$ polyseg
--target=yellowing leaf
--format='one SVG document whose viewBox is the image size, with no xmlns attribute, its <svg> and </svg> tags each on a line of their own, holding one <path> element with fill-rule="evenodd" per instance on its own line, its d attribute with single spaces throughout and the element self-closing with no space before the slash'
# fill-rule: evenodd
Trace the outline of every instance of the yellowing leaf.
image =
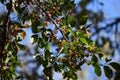
<svg viewBox="0 0 120 80">
<path fill-rule="evenodd" d="M 90 49 L 90 51 L 93 51 L 97 48 L 95 46 L 91 46 Z"/>
<path fill-rule="evenodd" d="M 14 26 L 14 30 L 18 30 L 19 27 L 16 25 Z"/>
<path fill-rule="evenodd" d="M 59 57 L 58 62 L 63 62 L 63 60 L 64 59 L 60 58 Z"/>
<path fill-rule="evenodd" d="M 60 58 L 59 57 L 58 62 L 63 62 L 68 59 L 66 58 Z"/>
<path fill-rule="evenodd" d="M 22 28 L 28 28 L 30 26 L 28 24 L 24 24 L 23 23 Z"/>
<path fill-rule="evenodd" d="M 11 31 L 12 36 L 16 37 L 18 35 L 17 31 L 13 31 L 12 33 Z"/>
<path fill-rule="evenodd" d="M 14 24 L 11 30 L 13 31 L 17 31 L 19 29 L 19 25 L 15 24 L 15 26 Z"/>
<path fill-rule="evenodd" d="M 20 33 L 20 36 L 23 38 L 27 37 L 26 36 L 26 32 L 22 30 Z"/>
</svg>

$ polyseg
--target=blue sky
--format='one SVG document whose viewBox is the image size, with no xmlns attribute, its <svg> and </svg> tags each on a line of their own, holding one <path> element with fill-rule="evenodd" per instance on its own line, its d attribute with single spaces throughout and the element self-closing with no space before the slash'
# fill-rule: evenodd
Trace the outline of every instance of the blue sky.
<svg viewBox="0 0 120 80">
<path fill-rule="evenodd" d="M 98 12 L 98 9 L 102 10 L 104 12 L 104 16 L 106 19 L 117 18 L 115 17 L 120 17 L 120 0 L 99 0 L 97 1 L 103 2 L 104 6 L 99 6 L 95 4 L 93 4 L 91 3 L 87 8 L 96 12 L 97 10 Z M 88 71 L 86 72 L 87 76 L 86 75 L 87 78 L 83 80 L 92 80 L 96 77 L 97 77 L 94 72 L 92 67 L 90 67 L 82 66 L 83 70 Z M 30 29 L 27 30 L 25 29 L 27 33 L 30 33 L 27 35 L 27 39 L 26 37 L 25 40 L 21 43 L 27 43 L 25 44 L 31 46 L 30 41 L 27 40 L 31 38 L 30 37 L 31 35 L 29 34 L 33 34 L 32 33 Z M 3 13 L 4 15 L 4 12 L 6 12 L 4 5 L 3 6 L 0 2 L 0 17 Z M 102 80 L 108 80 L 106 79 L 104 77 L 103 78 L 104 74 L 102 74 L 103 76 L 97 79 Z M 57 79 L 55 80 L 58 80 L 58 76 L 54 77 Z M 76 0 L 76 3 L 80 1 L 78 0 Z M 93 0 L 95 1 L 97 0 Z"/>
</svg>

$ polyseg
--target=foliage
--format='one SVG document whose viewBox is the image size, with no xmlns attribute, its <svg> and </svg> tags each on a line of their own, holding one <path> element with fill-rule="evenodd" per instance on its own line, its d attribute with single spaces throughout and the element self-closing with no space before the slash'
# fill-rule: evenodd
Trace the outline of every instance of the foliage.
<svg viewBox="0 0 120 80">
<path fill-rule="evenodd" d="M 62 74 L 64 79 L 71 79 L 76 80 L 77 78 L 77 74 L 76 72 L 81 70 L 81 66 L 85 64 L 89 65 L 93 65 L 95 73 L 97 76 L 101 76 L 102 72 L 102 68 L 104 68 L 104 72 L 106 76 L 106 77 L 111 78 L 113 74 L 113 69 L 112 71 L 111 67 L 117 71 L 119 71 L 120 64 L 107 60 L 105 64 L 101 64 L 98 60 L 103 60 L 104 54 L 102 50 L 102 49 L 95 45 L 95 42 L 90 39 L 90 34 L 88 30 L 91 24 L 87 25 L 86 24 L 87 21 L 89 17 L 88 13 L 91 13 L 85 9 L 85 7 L 89 2 L 89 0 L 86 2 L 84 1 L 79 4 L 83 8 L 83 12 L 79 13 L 79 15 L 76 15 L 76 13 L 74 1 L 66 0 L 48 0 L 44 1 L 38 0 L 8 0 L 10 1 L 5 0 L 1 0 L 1 3 L 5 5 L 7 9 L 8 10 L 7 15 L 0 17 L 0 56 L 1 79 L 5 80 L 12 79 L 10 80 L 26 78 L 32 80 L 34 80 L 44 78 L 51 80 L 53 79 L 53 71 L 58 72 Z M 18 52 L 22 50 L 26 53 L 24 54 L 30 55 L 34 58 L 33 62 L 37 63 L 37 66 L 33 69 L 33 73 L 29 74 L 29 72 L 23 71 L 24 72 L 19 72 L 19 75 L 16 75 L 17 71 L 15 71 L 16 66 L 19 66 L 24 70 L 27 63 L 21 61 Z M 35 47 L 35 51 L 31 54 L 30 48 L 20 42 L 26 38 L 27 34 L 25 30 L 23 29 L 28 28 L 32 29 L 31 44 L 36 46 Z M 37 70 L 41 64 L 44 68 L 41 75 L 37 75 Z M 55 49 L 57 53 L 52 52 L 52 46 L 57 46 L 57 48 Z M 57 35 L 59 34 L 63 35 L 60 39 Z M 11 19 L 15 16 L 17 20 Z M 64 55 L 63 58 L 59 56 Z M 41 49 L 43 52 L 38 51 Z M 14 16 L 11 15 L 14 14 Z M 86 12 L 85 14 L 83 13 Z M 27 55 L 22 55 L 25 56 Z"/>
</svg>

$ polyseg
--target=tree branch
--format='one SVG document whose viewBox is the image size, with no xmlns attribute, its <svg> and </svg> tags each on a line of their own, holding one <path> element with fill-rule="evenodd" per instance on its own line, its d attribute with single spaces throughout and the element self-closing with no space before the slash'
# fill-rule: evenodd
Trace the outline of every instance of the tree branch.
<svg viewBox="0 0 120 80">
<path fill-rule="evenodd" d="M 54 63 L 52 65 L 54 68 L 54 65 L 57 61 L 60 54 L 62 52 L 64 48 L 62 47 L 58 53 L 55 57 Z"/>
<path fill-rule="evenodd" d="M 2 44 L 0 52 L 0 60 L 2 57 L 2 55 L 5 48 L 6 40 L 7 31 L 9 24 L 9 19 L 10 13 L 12 9 L 12 0 L 10 0 L 9 6 L 10 5 L 8 9 L 8 12 L 6 16 L 5 20 L 3 24 L 3 31 L 2 38 L 3 36 L 2 40 Z"/>
<path fill-rule="evenodd" d="M 101 32 L 99 31 L 105 30 L 110 27 L 112 28 L 113 26 L 119 23 L 120 23 L 120 18 L 117 18 L 114 22 L 110 22 L 112 23 L 106 25 L 105 27 L 97 28 L 97 25 L 94 26 L 96 30 L 97 31 L 92 34 L 92 35 L 96 35 L 94 34 Z"/>
<path fill-rule="evenodd" d="M 39 6 L 41 4 L 38 3 L 34 0 L 37 6 L 38 5 L 39 7 L 45 14 L 50 20 L 50 22 L 51 20 L 54 25 L 55 25 L 56 29 L 58 29 L 61 33 L 66 41 L 68 41 L 68 40 L 62 31 L 57 25 L 55 21 L 51 18 L 41 6 Z"/>
</svg>

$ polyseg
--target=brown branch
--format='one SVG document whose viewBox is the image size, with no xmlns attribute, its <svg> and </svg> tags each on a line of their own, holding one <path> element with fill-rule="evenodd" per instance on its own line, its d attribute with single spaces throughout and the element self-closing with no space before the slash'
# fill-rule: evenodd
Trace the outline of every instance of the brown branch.
<svg viewBox="0 0 120 80">
<path fill-rule="evenodd" d="M 2 40 L 2 44 L 0 54 L 0 60 L 2 57 L 2 55 L 5 48 L 6 40 L 7 31 L 9 24 L 9 19 L 10 13 L 12 9 L 12 0 L 10 0 L 9 6 L 10 5 L 8 9 L 8 12 L 6 16 L 5 20 L 3 24 L 3 31 L 2 38 L 3 36 Z"/>
<path fill-rule="evenodd" d="M 53 69 L 54 67 L 54 66 L 57 61 L 60 54 L 63 50 L 64 49 L 63 46 L 55 57 L 55 59 L 52 65 Z"/>
<path fill-rule="evenodd" d="M 94 27 L 96 29 L 96 32 L 93 33 L 92 35 L 95 35 L 96 33 L 99 33 L 100 31 L 102 31 L 102 30 L 106 30 L 107 28 L 109 28 L 109 27 L 112 28 L 115 25 L 119 23 L 120 23 L 120 18 L 116 18 L 114 22 L 112 22 L 106 25 L 106 26 L 100 28 L 97 28 L 98 25 L 96 25 Z M 111 30 L 112 30 L 112 29 Z"/>
<path fill-rule="evenodd" d="M 38 5 L 40 9 L 41 9 L 50 20 L 50 22 L 51 20 L 54 25 L 55 25 L 56 29 L 58 29 L 61 33 L 66 41 L 68 41 L 68 40 L 62 31 L 57 25 L 55 21 L 54 22 L 53 18 L 51 18 L 41 6 L 39 6 L 40 4 L 35 1 L 37 0 L 34 0 L 36 4 L 37 5 Z"/>
</svg>

